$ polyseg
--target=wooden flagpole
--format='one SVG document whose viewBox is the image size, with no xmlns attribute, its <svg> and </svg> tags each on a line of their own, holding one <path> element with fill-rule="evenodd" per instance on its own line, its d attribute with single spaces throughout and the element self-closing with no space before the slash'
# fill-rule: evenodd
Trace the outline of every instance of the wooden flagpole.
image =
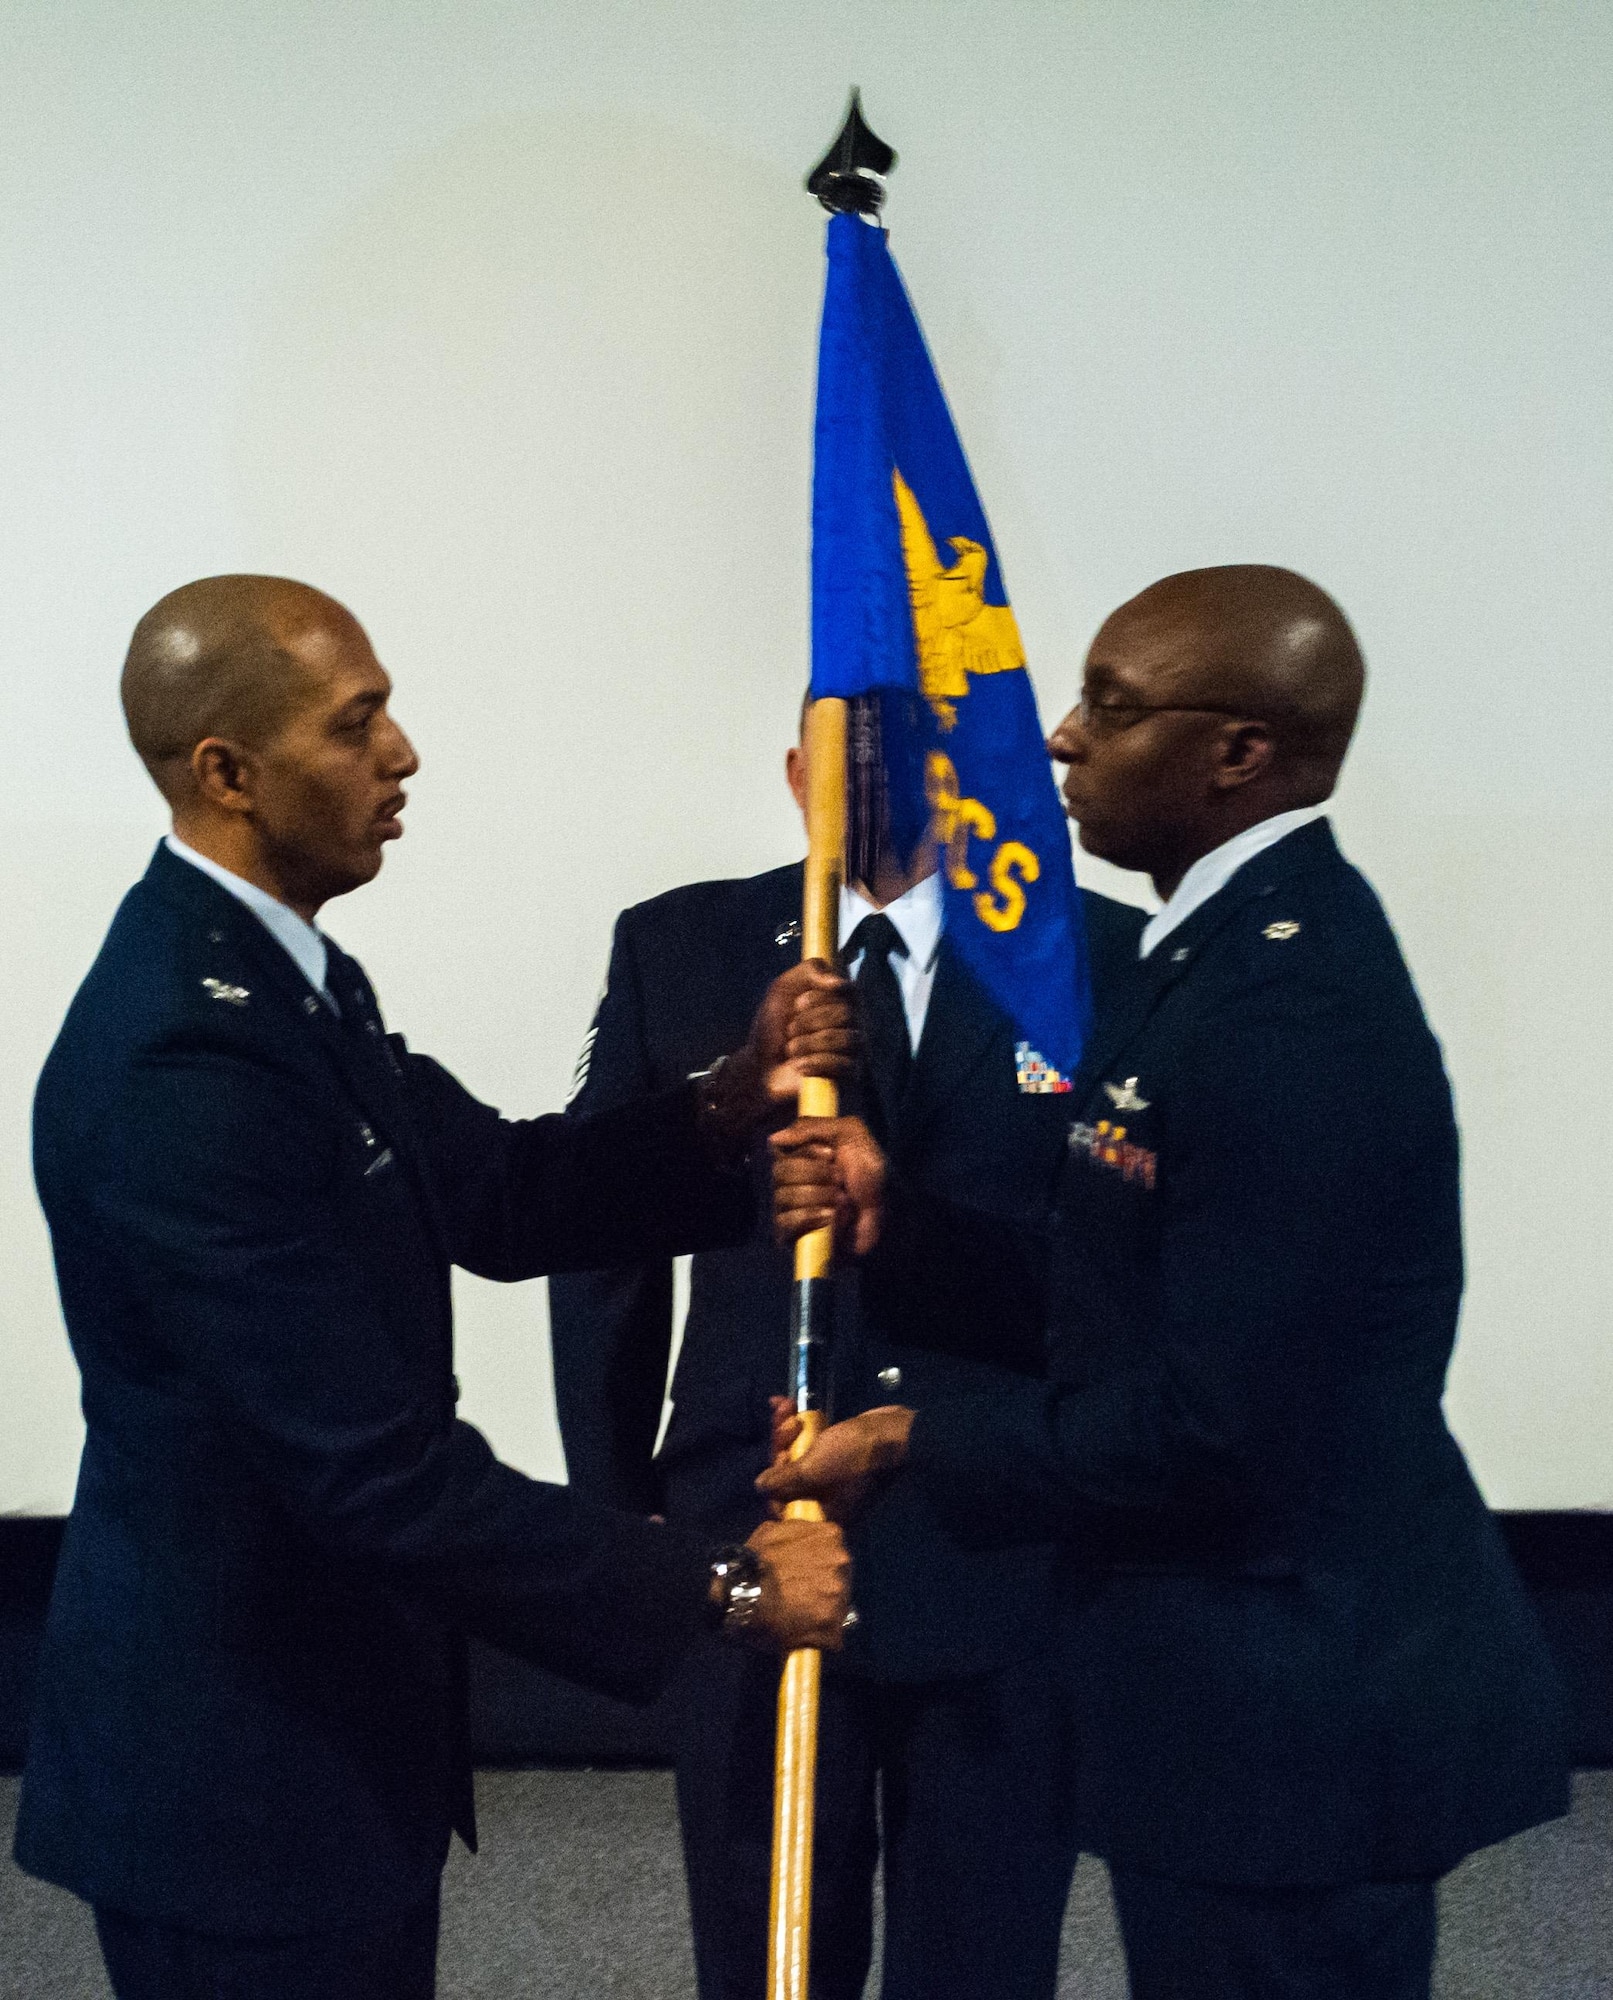
<svg viewBox="0 0 1613 2000">
<path fill-rule="evenodd" d="M 780 1682 L 776 1748 L 771 1901 L 767 2000 L 808 2000 L 815 1788 L 821 1653 L 801 1648 L 786 1657 Z M 831 696 L 811 703 L 806 719 L 808 845 L 802 915 L 802 957 L 833 963 L 838 951 L 839 891 L 845 868 L 848 702 Z M 798 1458 L 809 1448 L 822 1426 L 821 1378 L 828 1335 L 833 1232 L 827 1228 L 800 1239 L 795 1252 L 792 1401 L 802 1424 L 791 1455 Z M 829 212 L 876 216 L 884 198 L 884 180 L 897 156 L 862 120 L 859 93 L 854 88 L 842 130 L 807 179 L 807 188 Z M 806 1079 L 799 1095 L 800 1116 L 834 1117 L 839 1093 L 830 1080 Z M 821 1521 L 823 1513 L 815 1501 L 789 1503 L 785 1518 Z"/>
<path fill-rule="evenodd" d="M 808 2000 L 816 1760 L 821 1663 L 817 1649 L 798 1649 L 787 1656 L 779 1685 L 767 2000 Z M 802 956 L 833 963 L 838 949 L 839 890 L 845 866 L 847 702 L 827 697 L 812 703 L 806 718 L 808 851 L 803 893 Z M 791 1456 L 801 1456 L 821 1428 L 821 1378 L 834 1233 L 827 1227 L 798 1240 L 795 1252 L 791 1394 L 802 1425 Z M 804 1117 L 834 1117 L 838 1109 L 838 1090 L 831 1080 L 808 1077 L 802 1084 L 798 1109 Z M 815 1501 L 796 1501 L 785 1507 L 787 1519 L 822 1520 L 822 1510 Z"/>
</svg>

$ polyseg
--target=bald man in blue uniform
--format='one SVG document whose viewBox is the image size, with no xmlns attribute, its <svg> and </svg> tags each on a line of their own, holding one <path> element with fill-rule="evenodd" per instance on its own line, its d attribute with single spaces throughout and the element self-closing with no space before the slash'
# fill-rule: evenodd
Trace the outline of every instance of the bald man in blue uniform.
<svg viewBox="0 0 1613 2000">
<path fill-rule="evenodd" d="M 17 1832 L 18 1863 L 91 1902 L 117 2000 L 427 2000 L 434 1986 L 439 1881 L 452 1829 L 475 1844 L 465 1696 L 465 1638 L 471 1631 L 610 1693 L 647 1700 L 704 1637 L 838 1646 L 848 1590 L 838 1530 L 782 1539 L 769 1527 L 733 1550 L 522 1476 L 455 1415 L 450 1266 L 505 1280 L 601 1261 L 628 1239 L 644 1254 L 740 1240 L 753 1224 L 746 1145 L 809 1067 L 844 1068 L 853 1037 L 843 981 L 800 967 L 767 994 L 752 1032 L 719 1075 L 592 1121 L 506 1120 L 386 1029 L 363 970 L 314 925 L 322 903 L 372 879 L 399 819 L 416 756 L 388 709 L 390 684 L 353 616 L 321 593 L 280 579 L 226 576 L 171 593 L 137 627 L 122 684 L 132 740 L 173 807 L 175 830 L 125 900 L 48 1058 L 35 1101 L 35 1168 L 82 1389 L 87 1437 L 45 1632 Z"/>
<path fill-rule="evenodd" d="M 1441 1057 L 1383 909 L 1321 816 L 1354 726 L 1364 678 L 1354 634 L 1327 594 L 1285 570 L 1242 565 L 1169 577 L 1115 612 L 1093 641 L 1081 702 L 1051 739 L 1086 849 L 1152 877 L 1165 905 L 1143 933 L 1139 963 L 1101 1011 L 1075 1081 L 1051 1233 L 1050 1380 L 917 1410 L 893 1403 L 831 1430 L 799 1461 L 762 1477 L 775 1500 L 810 1491 L 847 1510 L 871 1489 L 912 1487 L 982 1546 L 1057 1535 L 1059 1644 L 1066 1689 L 1056 1753 L 1076 1837 L 1109 1863 L 1134 2000 L 1427 2000 L 1435 1942 L 1435 1881 L 1467 1853 L 1567 1810 L 1562 1700 L 1540 1631 L 1440 1407 L 1463 1285 L 1457 1130 Z M 779 1135 L 778 1220 L 786 1236 L 820 1223 L 835 1201 L 965 1239 L 976 1224 L 911 1185 L 856 1121 Z"/>
</svg>

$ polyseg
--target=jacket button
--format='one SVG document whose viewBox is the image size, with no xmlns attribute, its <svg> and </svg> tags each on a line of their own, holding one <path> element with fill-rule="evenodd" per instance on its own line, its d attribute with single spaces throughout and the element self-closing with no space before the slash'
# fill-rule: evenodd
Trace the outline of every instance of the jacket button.
<svg viewBox="0 0 1613 2000">
<path fill-rule="evenodd" d="M 315 1016 L 319 1013 L 321 1004 L 316 995 L 310 994 L 304 997 L 303 1004 L 304 1012 L 311 1016 Z"/>
<path fill-rule="evenodd" d="M 898 1366 L 888 1366 L 877 1371 L 876 1380 L 881 1388 L 891 1391 L 899 1390 L 902 1383 L 902 1371 Z"/>
</svg>

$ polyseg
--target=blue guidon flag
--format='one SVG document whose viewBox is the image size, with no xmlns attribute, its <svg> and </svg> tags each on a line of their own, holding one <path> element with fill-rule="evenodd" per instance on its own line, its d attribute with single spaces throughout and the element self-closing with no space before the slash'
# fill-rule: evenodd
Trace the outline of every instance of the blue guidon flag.
<svg viewBox="0 0 1613 2000">
<path fill-rule="evenodd" d="M 1088 1029 L 1091 1007 L 1087 952 L 1065 817 L 1056 791 L 1020 637 L 986 519 L 923 336 L 880 226 L 839 213 L 829 220 L 827 278 L 820 338 L 813 507 L 811 695 L 877 698 L 893 836 L 918 835 L 926 819 L 940 848 L 947 939 L 986 994 L 1014 1024 L 1019 1088 L 1029 1093 L 1067 1092 Z"/>
</svg>

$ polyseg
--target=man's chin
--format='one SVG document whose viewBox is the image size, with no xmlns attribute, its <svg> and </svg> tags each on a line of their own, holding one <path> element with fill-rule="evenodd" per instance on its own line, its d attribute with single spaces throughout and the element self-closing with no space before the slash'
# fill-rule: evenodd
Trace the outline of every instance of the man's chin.
<svg viewBox="0 0 1613 2000">
<path fill-rule="evenodd" d="M 333 868 L 326 880 L 322 900 L 330 900 L 349 893 L 372 882 L 381 870 L 383 859 L 383 848 L 378 840 L 361 849 L 350 851 L 339 873 Z"/>
<path fill-rule="evenodd" d="M 1081 821 L 1077 823 L 1077 842 L 1082 851 L 1119 869 L 1129 872 L 1149 873 L 1146 854 L 1138 851 L 1136 843 L 1127 839 L 1124 828 L 1106 827 L 1100 823 Z"/>
</svg>

